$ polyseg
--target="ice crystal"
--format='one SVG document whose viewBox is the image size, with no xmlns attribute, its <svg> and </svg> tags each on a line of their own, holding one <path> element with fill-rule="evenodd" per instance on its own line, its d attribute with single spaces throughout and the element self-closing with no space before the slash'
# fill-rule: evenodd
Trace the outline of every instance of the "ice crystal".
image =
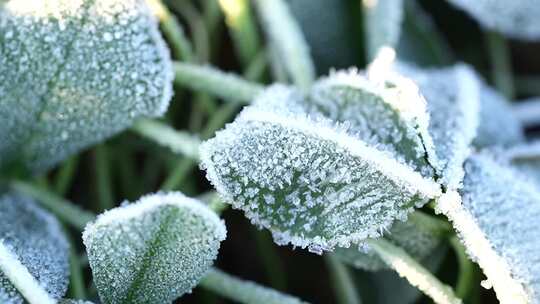
<svg viewBox="0 0 540 304">
<path fill-rule="evenodd" d="M 28 271 L 38 282 L 43 289 L 49 293 L 52 298 L 59 299 L 66 293 L 68 279 L 68 244 L 56 219 L 36 206 L 32 199 L 16 193 L 9 193 L 0 196 L 0 240 L 17 258 Z M 0 271 L 0 302 L 7 304 L 23 304 L 24 298 Z"/>
<path fill-rule="evenodd" d="M 440 194 L 440 187 L 432 179 L 427 179 L 401 162 L 395 160 L 392 153 L 372 147 L 353 134 L 349 133 L 346 125 L 336 123 L 321 115 L 307 115 L 302 104 L 302 94 L 278 85 L 269 89 L 257 98 L 253 106 L 246 108 L 235 121 L 201 147 L 202 167 L 207 170 L 207 176 L 227 202 L 242 210 L 253 223 L 271 230 L 277 243 L 306 247 L 315 252 L 330 250 L 336 245 L 348 247 L 351 242 L 357 242 L 369 237 L 377 237 L 397 219 L 405 219 L 415 206 L 420 206 Z"/>
<path fill-rule="evenodd" d="M 12 0 L 0 6 L 0 98 L 0 120 L 3 128 L 0 134 L 0 168 L 19 161 L 32 171 L 44 170 L 71 154 L 122 130 L 129 126 L 137 116 L 160 116 L 166 109 L 172 93 L 172 71 L 168 52 L 157 28 L 157 24 L 143 0 L 91 0 L 21 1 Z"/>
<path fill-rule="evenodd" d="M 154 303 L 159 304 L 171 302 L 194 287 L 204 275 L 216 258 L 221 241 L 225 239 L 226 232 L 224 224 L 213 212 L 201 203 L 178 193 L 147 195 L 137 202 L 119 207 L 100 215 L 95 222 L 87 226 L 83 234 L 83 240 L 86 247 L 95 282 L 101 299 L 105 304 L 136 303 Z"/>
<path fill-rule="evenodd" d="M 536 40 L 540 39 L 540 19 L 537 17 L 540 16 L 540 3 L 536 0 L 515 0 L 511 1 L 499 0 L 477 0 L 473 1 L 465 0 L 447 0 L 467 12 L 477 20 L 483 27 L 501 32 L 511 37 L 527 40 Z"/>
</svg>

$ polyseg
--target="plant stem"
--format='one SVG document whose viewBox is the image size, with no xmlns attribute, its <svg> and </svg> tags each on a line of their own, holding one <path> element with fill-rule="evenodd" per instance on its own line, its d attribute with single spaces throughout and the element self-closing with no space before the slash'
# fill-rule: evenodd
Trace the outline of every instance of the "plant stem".
<svg viewBox="0 0 540 304">
<path fill-rule="evenodd" d="M 14 253 L 0 240 L 0 272 L 5 276 L 30 304 L 55 304 L 56 300 L 52 299 L 48 293 L 43 289 L 39 283 L 30 273 L 26 267 L 22 264 Z"/>
<path fill-rule="evenodd" d="M 289 9 L 285 1 L 281 0 L 254 0 L 258 13 L 264 25 L 263 29 L 265 30 L 272 46 L 278 53 L 279 57 L 295 85 L 306 90 L 311 85 L 315 78 L 315 68 L 310 54 L 308 45 L 300 28 Z"/>
<path fill-rule="evenodd" d="M 104 144 L 95 147 L 94 151 L 95 161 L 95 182 L 97 187 L 97 191 L 100 210 L 99 211 L 107 210 L 114 207 L 114 201 L 112 189 L 112 181 L 110 169 L 110 165 L 108 149 Z"/>
<path fill-rule="evenodd" d="M 510 50 L 507 42 L 503 36 L 499 33 L 488 31 L 485 34 L 488 51 L 492 68 L 492 77 L 495 85 L 503 95 L 510 99 L 514 99 L 514 89 L 512 68 Z"/>
<path fill-rule="evenodd" d="M 61 166 L 57 174 L 54 185 L 55 192 L 60 196 L 64 196 L 68 190 L 75 173 L 79 159 L 78 156 L 72 156 Z"/>
<path fill-rule="evenodd" d="M 231 102 L 241 103 L 245 104 L 250 102 L 254 97 L 262 91 L 263 86 L 247 81 L 236 75 L 224 72 L 217 69 L 206 66 L 195 65 L 187 63 L 174 62 L 175 79 L 175 83 L 189 88 L 195 90 L 200 91 L 217 96 Z"/>
<path fill-rule="evenodd" d="M 454 250 L 458 260 L 459 268 L 459 272 L 458 279 L 456 285 L 456 295 L 462 299 L 466 299 L 469 295 L 474 285 L 474 268 L 473 264 L 469 259 L 465 251 L 465 249 L 456 236 L 455 236 L 450 239 L 450 243 Z"/>
<path fill-rule="evenodd" d="M 379 256 L 387 265 L 393 269 L 402 277 L 408 280 L 410 284 L 416 287 L 434 300 L 435 303 L 444 304 L 454 304 L 463 303 L 456 296 L 450 287 L 441 282 L 429 271 L 422 266 L 411 257 L 402 249 L 383 239 L 381 238 L 368 240 L 367 243 Z"/>
<path fill-rule="evenodd" d="M 224 297 L 240 303 L 250 304 L 254 303 L 277 304 L 295 304 L 304 303 L 297 298 L 281 293 L 277 291 L 257 284 L 249 281 L 245 281 L 225 273 L 213 267 L 204 278 L 200 281 L 199 286 L 200 286 Z"/>
<path fill-rule="evenodd" d="M 275 249 L 274 244 L 270 236 L 263 231 L 260 231 L 254 227 L 250 227 L 255 241 L 258 254 L 261 260 L 267 276 L 271 287 L 280 290 L 286 290 L 286 278 L 284 274 L 286 273 L 283 267 L 283 265 L 278 254 Z"/>
<path fill-rule="evenodd" d="M 95 216 L 93 213 L 86 211 L 75 205 L 67 201 L 53 193 L 34 185 L 21 181 L 12 181 L 11 186 L 15 190 L 32 197 L 48 210 L 58 217 L 62 221 L 80 230 L 83 230 L 87 223 L 94 220 Z"/>
<path fill-rule="evenodd" d="M 183 18 L 187 23 L 190 29 L 193 39 L 198 62 L 208 62 L 210 58 L 210 38 L 206 26 L 204 19 L 196 8 L 191 2 L 185 1 L 171 1 L 170 3 L 174 10 L 183 17 Z"/>
<path fill-rule="evenodd" d="M 83 274 L 81 270 L 81 263 L 78 255 L 74 247 L 75 243 L 71 240 L 69 261 L 70 265 L 70 286 L 69 288 L 71 297 L 77 299 L 85 299 L 86 295 L 85 284 Z"/>
<path fill-rule="evenodd" d="M 328 268 L 336 297 L 339 304 L 358 304 L 362 303 L 356 291 L 355 285 L 350 273 L 346 266 L 341 262 L 332 254 L 325 254 L 324 258 Z"/>
</svg>

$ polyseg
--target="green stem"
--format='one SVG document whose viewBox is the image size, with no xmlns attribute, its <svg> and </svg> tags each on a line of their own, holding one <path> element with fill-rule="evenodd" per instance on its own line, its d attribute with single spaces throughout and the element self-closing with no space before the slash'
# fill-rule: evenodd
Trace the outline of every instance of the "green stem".
<svg viewBox="0 0 540 304">
<path fill-rule="evenodd" d="M 286 290 L 286 280 L 284 267 L 275 247 L 270 235 L 265 231 L 259 231 L 254 227 L 250 227 L 256 244 L 257 251 L 269 280 L 271 287 L 280 290 Z"/>
<path fill-rule="evenodd" d="M 462 302 L 454 293 L 450 287 L 441 282 L 430 272 L 408 255 L 404 250 L 381 238 L 379 239 L 373 239 L 365 241 L 379 256 L 387 265 L 393 269 L 402 277 L 408 280 L 410 284 L 416 287 L 434 300 L 435 303 L 444 304 L 461 304 Z"/>
<path fill-rule="evenodd" d="M 474 275 L 474 265 L 469 259 L 465 251 L 465 249 L 456 236 L 455 236 L 450 239 L 450 243 L 454 250 L 458 260 L 459 268 L 459 272 L 458 279 L 456 285 L 456 295 L 462 299 L 466 299 L 471 293 L 474 283 L 475 276 Z"/>
<path fill-rule="evenodd" d="M 98 199 L 100 211 L 111 209 L 114 207 L 114 200 L 112 188 L 112 181 L 110 169 L 110 164 L 108 148 L 104 144 L 96 146 L 94 150 L 95 154 L 95 180 L 97 188 Z"/>
<path fill-rule="evenodd" d="M 331 280 L 335 293 L 337 299 L 337 303 L 342 304 L 359 304 L 362 302 L 359 297 L 356 291 L 354 282 L 349 271 L 346 266 L 335 257 L 331 254 L 325 254 L 324 257 L 326 263 L 330 274 Z"/>
<path fill-rule="evenodd" d="M 86 299 L 86 290 L 83 273 L 82 274 L 81 263 L 79 257 L 74 247 L 75 246 L 74 241 L 70 239 L 71 243 L 69 260 L 70 266 L 70 285 L 69 289 L 71 297 L 77 299 Z"/>
<path fill-rule="evenodd" d="M 192 159 L 187 158 L 183 158 L 183 159 L 179 161 L 173 169 L 171 173 L 164 182 L 160 188 L 165 191 L 171 191 L 177 189 L 182 183 L 186 177 L 188 173 L 192 170 L 197 163 L 197 161 Z"/>
<path fill-rule="evenodd" d="M 485 34 L 488 51 L 492 68 L 492 75 L 495 85 L 503 95 L 510 99 L 514 99 L 514 91 L 512 67 L 510 50 L 507 42 L 503 36 L 499 33 L 488 31 Z"/>
<path fill-rule="evenodd" d="M 249 281 L 245 281 L 225 273 L 213 267 L 204 278 L 200 281 L 199 286 L 211 291 L 235 302 L 249 304 L 255 303 L 276 304 L 294 304 L 305 303 L 297 298 L 281 293 L 277 291 L 257 284 Z"/>
<path fill-rule="evenodd" d="M 217 96 L 231 102 L 242 103 L 248 103 L 258 94 L 262 91 L 263 86 L 247 81 L 236 75 L 224 72 L 208 66 L 203 66 L 186 63 L 174 62 L 175 82 L 176 84 L 190 88 L 190 89 L 203 92 Z"/>
<path fill-rule="evenodd" d="M 174 10 L 183 17 L 183 18 L 187 23 L 190 29 L 194 41 L 195 51 L 197 58 L 199 62 L 208 62 L 210 58 L 210 38 L 205 24 L 204 19 L 196 8 L 191 2 L 185 1 L 171 1 L 170 3 Z"/>
<path fill-rule="evenodd" d="M 263 28 L 266 32 L 272 46 L 277 51 L 279 58 L 293 81 L 300 88 L 307 89 L 311 85 L 315 78 L 315 68 L 310 54 L 308 45 L 299 26 L 293 16 L 284 0 L 254 0 L 258 13 L 264 25 Z"/>
<path fill-rule="evenodd" d="M 73 156 L 68 159 L 60 168 L 57 174 L 54 185 L 55 192 L 60 196 L 64 196 L 69 189 L 76 170 L 79 159 L 78 156 Z"/>
<path fill-rule="evenodd" d="M 34 185 L 21 181 L 13 181 L 10 186 L 15 190 L 32 197 L 40 203 L 44 207 L 58 217 L 62 221 L 80 230 L 83 230 L 87 223 L 94 220 L 95 217 L 93 213 L 86 211 L 53 193 Z"/>
</svg>

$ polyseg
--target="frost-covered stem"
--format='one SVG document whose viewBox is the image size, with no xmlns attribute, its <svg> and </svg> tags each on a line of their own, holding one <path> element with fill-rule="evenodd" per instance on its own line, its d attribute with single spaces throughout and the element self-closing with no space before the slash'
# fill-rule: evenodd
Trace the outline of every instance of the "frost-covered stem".
<svg viewBox="0 0 540 304">
<path fill-rule="evenodd" d="M 355 288 L 353 279 L 347 267 L 334 256 L 331 254 L 325 254 L 324 257 L 330 274 L 331 280 L 334 290 L 337 299 L 338 299 L 337 303 L 344 304 L 358 304 L 362 303 L 357 293 Z"/>
<path fill-rule="evenodd" d="M 198 150 L 200 143 L 200 139 L 197 137 L 192 135 L 187 132 L 176 130 L 168 125 L 159 121 L 145 118 L 136 121 L 132 128 L 132 131 L 165 147 L 169 148 L 172 152 L 177 153 L 189 158 L 198 159 Z"/>
<path fill-rule="evenodd" d="M 10 186 L 17 191 L 30 196 L 37 200 L 40 204 L 55 215 L 62 221 L 71 225 L 81 230 L 85 227 L 88 222 L 94 220 L 95 215 L 90 212 L 86 211 L 56 195 L 44 189 L 38 187 L 32 184 L 21 181 L 13 181 Z"/>
<path fill-rule="evenodd" d="M 527 127 L 536 126 L 540 125 L 540 98 L 532 98 L 527 100 L 519 102 L 513 104 L 513 112 L 515 116 L 519 119 L 523 126 Z M 538 85 L 540 86 L 540 82 Z"/>
<path fill-rule="evenodd" d="M 58 195 L 63 196 L 67 192 L 75 173 L 79 159 L 78 156 L 72 156 L 66 161 L 64 163 L 60 168 L 58 172 L 54 183 L 54 187 L 55 191 Z"/>
<path fill-rule="evenodd" d="M 38 281 L 30 274 L 28 270 L 18 259 L 16 255 L 12 253 L 10 249 L 0 239 L 0 272 L 5 276 L 30 304 L 55 304 L 56 302 L 40 285 Z"/>
<path fill-rule="evenodd" d="M 112 187 L 111 189 L 112 182 L 108 149 L 105 145 L 99 145 L 94 149 L 95 163 L 95 182 L 97 187 L 97 191 L 99 202 L 99 206 L 101 210 L 106 210 L 114 208 L 114 201 Z"/>
<path fill-rule="evenodd" d="M 200 286 L 224 297 L 240 303 L 250 304 L 253 303 L 278 304 L 292 304 L 305 303 L 297 298 L 257 284 L 253 282 L 240 279 L 225 273 L 213 267 L 200 282 L 199 285 Z"/>
<path fill-rule="evenodd" d="M 408 280 L 410 284 L 416 287 L 428 296 L 432 298 L 435 303 L 444 304 L 457 304 L 462 302 L 454 293 L 450 287 L 441 282 L 430 272 L 408 255 L 404 250 L 381 238 L 366 241 L 369 245 L 389 267 L 393 269 L 402 277 Z"/>
<path fill-rule="evenodd" d="M 495 85 L 507 98 L 512 99 L 514 98 L 514 89 L 512 67 L 509 47 L 507 42 L 503 36 L 499 33 L 488 31 L 485 34 L 488 51 L 492 68 L 492 75 Z"/>
<path fill-rule="evenodd" d="M 459 267 L 458 279 L 457 279 L 455 291 L 457 296 L 463 299 L 466 299 L 470 293 L 473 287 L 474 281 L 474 266 L 468 257 L 463 246 L 455 236 L 450 239 L 450 243 L 454 250 L 458 261 Z"/>
<path fill-rule="evenodd" d="M 260 258 L 265 269 L 271 287 L 280 290 L 286 290 L 286 280 L 285 271 L 281 260 L 275 248 L 274 242 L 272 241 L 271 236 L 262 231 L 259 230 L 252 226 L 251 229 L 256 245 L 257 251 Z"/>
<path fill-rule="evenodd" d="M 305 89 L 309 87 L 315 78 L 315 68 L 310 54 L 309 47 L 301 30 L 284 0 L 254 0 L 258 13 L 264 25 L 263 28 L 266 32 L 272 46 L 278 52 L 280 61 L 281 60 L 293 82 L 298 86 Z"/>
<path fill-rule="evenodd" d="M 241 61 L 245 65 L 249 64 L 254 59 L 258 52 L 260 43 L 260 40 L 255 23 L 253 19 L 252 11 L 249 0 L 218 0 L 220 6 L 225 16 L 225 20 L 231 34 L 236 50 Z"/>
<path fill-rule="evenodd" d="M 192 62 L 194 58 L 192 44 L 186 36 L 183 28 L 176 18 L 160 0 L 146 0 L 153 12 L 159 20 L 164 35 L 169 42 L 173 50 L 174 58 L 185 61 Z"/>
<path fill-rule="evenodd" d="M 257 95 L 263 90 L 263 86 L 244 80 L 240 76 L 224 72 L 208 66 L 203 66 L 186 63 L 174 62 L 175 79 L 175 83 L 179 85 L 187 87 L 191 89 L 211 94 L 231 102 L 247 104 Z"/>
</svg>

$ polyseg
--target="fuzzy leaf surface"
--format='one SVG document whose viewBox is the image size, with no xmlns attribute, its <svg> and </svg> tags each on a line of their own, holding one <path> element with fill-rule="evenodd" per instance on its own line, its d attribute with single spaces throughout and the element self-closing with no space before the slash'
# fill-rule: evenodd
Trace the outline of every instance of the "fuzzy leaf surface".
<svg viewBox="0 0 540 304">
<path fill-rule="evenodd" d="M 94 279 L 101 299 L 104 304 L 139 303 L 169 303 L 193 288 L 205 274 L 216 258 L 221 241 L 225 239 L 226 231 L 223 222 L 209 209 L 201 203 L 178 193 L 148 195 L 142 198 L 138 202 L 110 210 L 99 216 L 95 222 L 88 225 L 83 234 L 83 240 L 86 247 Z"/>
<path fill-rule="evenodd" d="M 54 299 L 62 298 L 67 289 L 68 279 L 68 244 L 57 220 L 51 215 L 38 207 L 32 199 L 16 193 L 10 193 L 0 196 L 0 240 L 37 281 L 42 288 Z M 7 304 L 21 304 L 25 302 L 22 296 L 0 270 L 0 302 Z"/>
<path fill-rule="evenodd" d="M 21 165 L 31 171 L 43 171 L 71 154 L 102 140 L 130 126 L 134 119 L 140 116 L 160 116 L 167 108 L 172 92 L 172 70 L 168 52 L 157 28 L 157 24 L 143 0 L 91 0 L 21 1 L 11 0 L 0 6 L 0 97 L 0 120 L 2 124 L 0 135 L 0 168 Z"/>
<path fill-rule="evenodd" d="M 440 194 L 440 187 L 433 180 L 425 178 L 405 164 L 396 160 L 390 152 L 376 149 L 348 131 L 344 124 L 338 124 L 320 115 L 307 115 L 302 103 L 303 95 L 295 90 L 281 86 L 274 86 L 258 97 L 254 105 L 245 109 L 236 120 L 201 147 L 202 167 L 206 169 L 208 178 L 227 202 L 244 211 L 246 216 L 254 223 L 270 230 L 278 244 L 292 244 L 319 253 L 337 246 L 348 247 L 351 242 L 357 242 L 369 237 L 377 237 L 397 219 L 405 219 L 415 206 L 420 206 Z"/>
</svg>

